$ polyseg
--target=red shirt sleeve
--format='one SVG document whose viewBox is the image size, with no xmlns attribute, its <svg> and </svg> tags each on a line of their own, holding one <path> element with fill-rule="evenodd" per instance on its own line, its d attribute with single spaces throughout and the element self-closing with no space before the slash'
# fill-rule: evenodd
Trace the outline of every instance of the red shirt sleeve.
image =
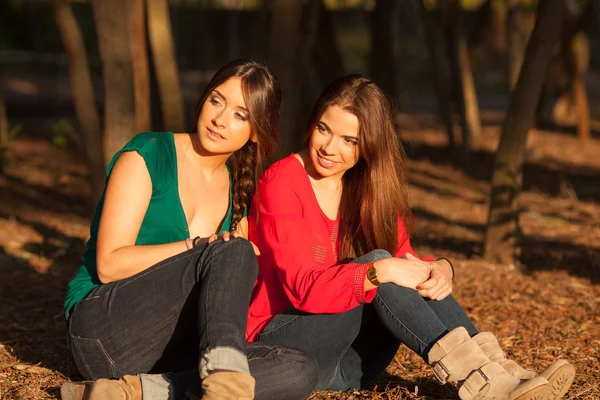
<svg viewBox="0 0 600 400">
<path fill-rule="evenodd" d="M 296 309 L 312 313 L 337 313 L 349 310 L 374 298 L 375 290 L 364 293 L 364 282 L 367 264 L 352 263 L 332 265 L 334 261 L 322 264 L 315 261 L 313 245 L 323 243 L 323 238 L 319 238 L 314 228 L 320 217 L 308 213 L 304 216 L 304 206 L 298 193 L 290 186 L 293 182 L 282 183 L 282 178 L 270 181 L 266 173 L 259 184 L 260 214 L 255 232 L 259 237 L 261 253 L 259 260 L 263 257 L 272 258 L 269 262 L 277 275 L 289 300 Z"/>
</svg>

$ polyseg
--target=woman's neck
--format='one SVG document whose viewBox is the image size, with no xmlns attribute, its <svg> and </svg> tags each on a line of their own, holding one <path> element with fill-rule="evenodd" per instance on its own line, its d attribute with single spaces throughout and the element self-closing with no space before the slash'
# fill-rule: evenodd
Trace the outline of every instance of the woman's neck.
<svg viewBox="0 0 600 400">
<path fill-rule="evenodd" d="M 216 154 L 206 151 L 202 146 L 196 133 L 190 133 L 188 135 L 190 142 L 187 149 L 184 153 L 184 157 L 195 167 L 201 170 L 205 175 L 211 175 L 223 169 L 226 162 L 231 155 L 231 153 L 223 154 Z"/>
</svg>

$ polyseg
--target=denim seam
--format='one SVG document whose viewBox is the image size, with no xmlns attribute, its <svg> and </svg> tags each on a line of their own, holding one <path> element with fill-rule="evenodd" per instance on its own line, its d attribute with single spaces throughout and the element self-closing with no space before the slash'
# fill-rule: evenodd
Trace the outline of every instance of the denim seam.
<svg viewBox="0 0 600 400">
<path fill-rule="evenodd" d="M 100 339 L 95 339 L 85 338 L 73 335 L 69 335 L 71 336 L 71 342 L 74 340 L 79 340 L 83 342 L 93 343 L 99 347 L 109 363 L 111 367 L 111 372 L 114 378 L 117 371 L 116 364 L 112 358 L 108 353 L 105 348 Z M 87 368 L 87 363 L 81 363 L 86 364 L 84 367 L 87 371 L 88 375 L 92 376 L 91 371 Z M 80 360 L 82 358 L 79 356 Z"/>
<path fill-rule="evenodd" d="M 253 358 L 248 358 L 248 361 L 251 361 L 261 359 L 267 359 L 273 356 L 274 355 L 279 355 L 281 354 L 283 349 L 282 348 L 278 346 L 274 346 L 275 347 L 265 355 L 252 357 Z M 273 347 L 273 346 L 263 346 L 266 347 Z"/>
<path fill-rule="evenodd" d="M 330 379 L 325 387 L 324 391 L 325 390 L 327 390 L 330 388 L 334 381 L 340 367 L 340 364 L 339 361 L 335 368 L 331 378 Z"/>
<path fill-rule="evenodd" d="M 376 296 L 380 301 L 385 310 L 393 319 L 395 323 L 402 327 L 408 332 L 418 341 L 426 348 L 428 347 L 428 344 L 424 342 L 407 327 L 399 320 L 391 310 L 391 309 L 384 300 L 378 293 Z"/>
<path fill-rule="evenodd" d="M 268 331 L 264 331 L 259 334 L 259 339 L 263 339 L 276 333 L 278 333 L 288 326 L 290 324 L 298 319 L 302 315 L 297 315 L 291 319 L 287 321 L 283 324 L 279 326 L 278 325 L 275 329 Z"/>
</svg>

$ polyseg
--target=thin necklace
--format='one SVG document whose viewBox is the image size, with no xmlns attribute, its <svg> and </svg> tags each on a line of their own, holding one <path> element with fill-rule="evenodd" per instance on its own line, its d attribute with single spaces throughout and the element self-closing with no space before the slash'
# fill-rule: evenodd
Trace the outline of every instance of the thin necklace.
<svg viewBox="0 0 600 400">
<path fill-rule="evenodd" d="M 193 140 L 190 135 L 190 143 L 189 143 L 184 151 L 181 162 L 181 166 L 183 169 L 184 164 L 186 160 L 186 157 L 187 153 L 193 142 Z"/>
</svg>

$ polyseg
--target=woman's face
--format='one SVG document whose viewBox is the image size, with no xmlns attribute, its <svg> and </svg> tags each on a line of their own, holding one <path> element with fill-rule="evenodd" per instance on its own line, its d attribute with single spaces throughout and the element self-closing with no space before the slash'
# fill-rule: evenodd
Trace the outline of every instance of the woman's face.
<svg viewBox="0 0 600 400">
<path fill-rule="evenodd" d="M 346 171 L 355 166 L 359 159 L 359 120 L 355 115 L 338 106 L 329 106 L 318 121 L 311 135 L 309 145 L 309 155 L 314 169 L 319 176 L 324 178 L 329 177 L 337 177 L 341 178 Z"/>
<path fill-rule="evenodd" d="M 240 149 L 250 140 L 255 141 L 249 120 L 249 112 L 246 106 L 242 90 L 242 79 L 237 77 L 232 77 L 216 88 L 209 94 L 201 110 L 197 123 L 197 130 L 202 148 L 210 153 L 219 154 L 232 153 Z"/>
</svg>

